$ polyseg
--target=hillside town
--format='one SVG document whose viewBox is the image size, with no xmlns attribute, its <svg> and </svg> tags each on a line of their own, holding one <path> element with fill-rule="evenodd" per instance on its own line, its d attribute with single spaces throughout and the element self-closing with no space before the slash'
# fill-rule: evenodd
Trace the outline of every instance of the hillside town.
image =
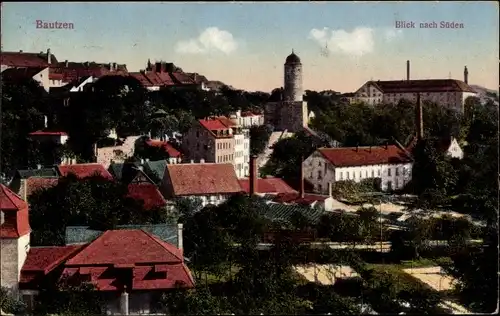
<svg viewBox="0 0 500 316">
<path fill-rule="evenodd" d="M 471 84 L 475 74 L 465 66 L 462 79 L 412 79 L 408 60 L 405 80 L 369 80 L 353 93 L 304 90 L 302 59 L 293 49 L 283 62 L 283 86 L 268 92 L 249 92 L 196 72 L 187 72 L 172 62 L 147 59 L 143 71 L 129 72 L 126 65 L 118 62 L 70 61 L 49 48 L 41 52 L 1 51 L 2 125 L 0 172 L 1 315 L 170 315 L 367 314 L 461 314 L 494 312 L 498 303 L 498 94 L 486 97 Z"/>
</svg>

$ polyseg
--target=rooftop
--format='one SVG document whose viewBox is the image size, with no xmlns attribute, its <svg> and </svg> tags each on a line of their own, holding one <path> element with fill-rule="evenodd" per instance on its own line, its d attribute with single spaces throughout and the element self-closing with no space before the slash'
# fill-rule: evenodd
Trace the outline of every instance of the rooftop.
<svg viewBox="0 0 500 316">
<path fill-rule="evenodd" d="M 368 81 L 378 87 L 383 93 L 390 93 L 435 92 L 476 92 L 475 90 L 463 81 L 451 79 L 429 79 L 425 80 L 414 80 L 376 81 Z"/>
<path fill-rule="evenodd" d="M 390 145 L 386 146 L 358 147 L 319 148 L 318 151 L 321 155 L 333 165 L 337 167 L 347 167 L 368 165 L 389 164 L 395 164 L 408 163 L 412 161 L 410 155 L 403 149 L 395 145 Z"/>
<path fill-rule="evenodd" d="M 298 193 L 294 189 L 289 186 L 285 181 L 279 178 L 257 178 L 257 193 Z M 245 178 L 243 179 L 239 179 L 239 182 L 243 191 L 249 194 L 250 190 L 250 178 Z"/>
<path fill-rule="evenodd" d="M 156 186 L 156 185 L 148 183 L 132 183 L 128 185 L 128 194 L 127 196 L 137 200 L 141 200 L 144 204 L 144 208 L 147 210 L 158 208 L 166 206 L 166 202 L 162 195 Z"/>
<path fill-rule="evenodd" d="M 58 167 L 59 172 L 62 176 L 66 176 L 71 173 L 75 175 L 79 178 L 84 178 L 93 176 L 98 175 L 104 178 L 112 180 L 113 178 L 111 174 L 105 169 L 103 165 L 96 163 L 89 163 L 87 164 L 60 165 Z"/>
<path fill-rule="evenodd" d="M 236 175 L 232 164 L 208 163 L 196 163 L 192 164 L 168 164 L 164 175 L 169 177 L 171 186 L 168 190 L 167 194 L 173 197 L 176 196 L 203 195 L 210 194 L 225 194 L 238 193 L 242 191 L 240 184 Z"/>
</svg>

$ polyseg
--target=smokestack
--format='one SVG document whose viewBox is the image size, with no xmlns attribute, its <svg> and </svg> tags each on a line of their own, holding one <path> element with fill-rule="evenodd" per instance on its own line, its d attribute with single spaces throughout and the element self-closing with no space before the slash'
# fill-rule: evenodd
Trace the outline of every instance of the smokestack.
<svg viewBox="0 0 500 316">
<path fill-rule="evenodd" d="M 416 130 L 417 136 L 417 140 L 419 141 L 423 139 L 423 112 L 421 100 L 420 95 L 420 93 L 417 93 L 416 110 L 416 126 L 417 132 Z"/>
<path fill-rule="evenodd" d="M 250 195 L 254 195 L 258 192 L 258 188 L 257 163 L 257 156 L 253 154 L 250 158 L 250 167 L 249 165 L 250 171 L 250 177 L 249 181 L 250 191 Z"/>
<path fill-rule="evenodd" d="M 300 164 L 301 162 L 300 169 L 300 191 L 299 189 L 300 198 L 304 198 L 305 194 L 304 181 L 304 170 L 303 165 L 304 157 L 301 157 Z"/>
<path fill-rule="evenodd" d="M 329 182 L 328 185 L 328 193 L 329 197 L 332 197 L 332 192 L 333 186 L 331 182 Z"/>
<path fill-rule="evenodd" d="M 183 225 L 182 223 L 178 223 L 177 228 L 177 248 L 181 250 L 183 250 Z"/>
<path fill-rule="evenodd" d="M 47 63 L 50 64 L 51 64 L 51 52 L 50 48 L 48 49 L 47 50 Z"/>
<path fill-rule="evenodd" d="M 467 66 L 465 66 L 464 71 L 464 81 L 467 85 L 468 83 L 468 71 Z"/>
<path fill-rule="evenodd" d="M 407 67 L 407 81 L 410 81 L 410 62 L 411 61 L 407 60 L 406 69 Z"/>
</svg>

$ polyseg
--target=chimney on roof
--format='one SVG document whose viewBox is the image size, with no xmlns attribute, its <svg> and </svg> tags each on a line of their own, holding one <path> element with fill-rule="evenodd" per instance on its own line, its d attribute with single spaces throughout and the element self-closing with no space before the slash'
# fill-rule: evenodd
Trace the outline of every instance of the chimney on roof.
<svg viewBox="0 0 500 316">
<path fill-rule="evenodd" d="M 65 67 L 68 68 L 69 64 L 68 60 L 65 60 Z"/>
<path fill-rule="evenodd" d="M 359 148 L 359 143 L 357 143 L 356 146 L 356 152 L 358 152 Z"/>
<path fill-rule="evenodd" d="M 304 198 L 305 194 L 304 171 L 304 166 L 303 168 L 304 162 L 304 157 L 302 156 L 300 160 L 300 180 L 300 188 L 299 192 L 300 198 Z"/>
<path fill-rule="evenodd" d="M 155 62 L 155 72 L 157 73 L 161 73 L 162 71 L 162 62 Z"/>
<path fill-rule="evenodd" d="M 113 71 L 113 63 L 109 63 L 109 70 L 112 71 Z"/>
<path fill-rule="evenodd" d="M 51 51 L 49 47 L 47 50 L 47 63 L 50 64 L 51 64 Z"/>
<path fill-rule="evenodd" d="M 113 63 L 113 71 L 117 71 L 118 69 L 118 64 L 117 63 Z"/>
<path fill-rule="evenodd" d="M 177 226 L 177 248 L 183 251 L 183 225 L 182 223 L 178 223 Z"/>
<path fill-rule="evenodd" d="M 200 163 L 205 163 L 205 160 L 204 159 L 200 159 Z"/>
<path fill-rule="evenodd" d="M 37 164 L 37 168 L 39 171 L 42 167 L 42 165 L 41 164 Z"/>
<path fill-rule="evenodd" d="M 423 110 L 421 100 L 420 93 L 417 93 L 416 110 L 416 115 L 415 119 L 416 123 L 416 130 L 417 140 L 419 141 L 423 139 Z"/>
<path fill-rule="evenodd" d="M 19 53 L 23 53 L 23 50 L 20 50 Z"/>
<path fill-rule="evenodd" d="M 195 162 L 193 161 L 195 160 L 191 159 L 190 162 L 192 164 Z"/>
<path fill-rule="evenodd" d="M 407 60 L 407 64 L 406 67 L 407 65 L 406 69 L 407 67 L 406 73 L 407 71 L 407 81 L 410 81 L 410 62 L 411 61 Z"/>
<path fill-rule="evenodd" d="M 328 196 L 331 197 L 332 197 L 333 184 L 330 182 L 328 184 Z"/>
<path fill-rule="evenodd" d="M 44 128 L 48 128 L 48 119 L 46 115 L 44 115 Z"/>
<path fill-rule="evenodd" d="M 464 68 L 464 81 L 467 85 L 468 83 L 468 70 L 466 65 Z"/>
<path fill-rule="evenodd" d="M 250 188 L 250 192 L 249 192 L 251 196 L 255 195 L 258 191 L 258 185 L 257 164 L 257 156 L 253 154 L 250 158 L 250 164 L 249 169 L 250 175 L 249 184 Z"/>
<path fill-rule="evenodd" d="M 385 149 L 388 149 L 388 142 L 386 139 L 385 144 Z"/>
</svg>

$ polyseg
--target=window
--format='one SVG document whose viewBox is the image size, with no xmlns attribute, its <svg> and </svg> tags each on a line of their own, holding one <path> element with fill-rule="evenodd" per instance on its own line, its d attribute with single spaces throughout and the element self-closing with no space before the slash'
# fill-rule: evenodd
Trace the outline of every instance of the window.
<svg viewBox="0 0 500 316">
<path fill-rule="evenodd" d="M 340 175 L 339 179 L 342 180 L 343 180 L 343 172 L 340 172 L 339 177 Z"/>
<path fill-rule="evenodd" d="M 372 170 L 371 175 L 372 178 L 376 177 L 375 176 L 375 172 L 376 171 Z"/>
<path fill-rule="evenodd" d="M 377 174 L 378 172 L 378 176 L 382 175 L 381 174 L 381 170 L 379 168 Z"/>
<path fill-rule="evenodd" d="M 389 191 L 393 189 L 392 185 L 392 181 L 388 181 L 387 184 L 387 190 L 389 190 Z"/>
<path fill-rule="evenodd" d="M 399 183 L 397 182 L 399 182 L 397 178 L 395 180 L 395 187 L 398 188 L 399 187 Z"/>
<path fill-rule="evenodd" d="M 313 177 L 313 172 L 311 170 L 310 175 L 311 180 Z"/>
<path fill-rule="evenodd" d="M 322 177 L 322 173 L 320 169 L 318 172 L 318 179 L 321 179 Z"/>
<path fill-rule="evenodd" d="M 388 176 L 391 176 L 391 168 L 388 168 Z"/>
<path fill-rule="evenodd" d="M 395 176 L 399 176 L 399 168 L 397 168 L 399 167 L 395 168 Z"/>
<path fill-rule="evenodd" d="M 321 167 L 321 161 L 318 161 L 318 166 Z"/>
<path fill-rule="evenodd" d="M 350 178 L 350 173 L 348 172 L 346 172 L 346 179 L 349 180 Z"/>
<path fill-rule="evenodd" d="M 322 190 L 322 185 L 320 184 L 318 184 L 318 190 L 321 194 Z"/>
</svg>

